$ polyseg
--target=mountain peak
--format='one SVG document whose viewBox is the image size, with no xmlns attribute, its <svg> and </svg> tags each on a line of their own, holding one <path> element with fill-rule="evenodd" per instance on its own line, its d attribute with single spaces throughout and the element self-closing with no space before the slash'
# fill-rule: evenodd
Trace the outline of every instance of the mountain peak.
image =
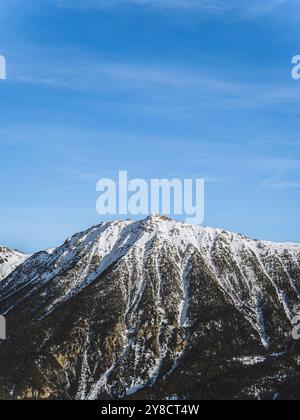
<svg viewBox="0 0 300 420">
<path fill-rule="evenodd" d="M 144 220 L 148 221 L 159 222 L 167 221 L 175 223 L 177 223 L 169 217 L 162 215 L 158 213 L 154 213 L 150 215 Z"/>
<path fill-rule="evenodd" d="M 277 379 L 293 365 L 298 372 L 297 360 L 285 350 L 291 348 L 292 317 L 300 313 L 300 246 L 256 241 L 223 230 L 195 226 L 175 221 L 160 215 L 152 215 L 141 221 L 122 221 L 106 222 L 74 235 L 57 248 L 35 254 L 21 262 L 24 256 L 4 248 L 0 248 L 0 266 L 7 267 L 0 283 L 0 313 L 5 313 L 11 329 L 0 362 L 3 384 L 0 388 L 0 397 L 25 398 L 29 397 L 61 399 L 113 399 L 140 393 L 149 399 L 168 398 L 174 394 L 185 399 L 221 397 L 212 390 L 221 389 L 232 399 L 255 397 L 258 389 L 263 397 L 269 392 L 276 393 Z M 15 382 L 15 371 L 25 367 L 31 383 Z M 287 361 L 284 369 L 278 354 L 283 354 Z M 27 332 L 33 338 L 28 344 L 24 337 Z"/>
<path fill-rule="evenodd" d="M 0 246 L 0 281 L 6 277 L 28 258 L 29 257 L 24 254 L 20 253 L 19 251 L 13 250 L 10 249 L 2 246 Z"/>
</svg>

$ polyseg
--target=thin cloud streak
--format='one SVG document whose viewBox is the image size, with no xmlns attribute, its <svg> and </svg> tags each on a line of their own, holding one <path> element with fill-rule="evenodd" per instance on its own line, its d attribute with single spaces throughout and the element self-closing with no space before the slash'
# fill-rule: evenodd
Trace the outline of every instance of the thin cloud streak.
<svg viewBox="0 0 300 420">
<path fill-rule="evenodd" d="M 253 1 L 245 0 L 58 0 L 58 5 L 61 7 L 78 8 L 82 9 L 95 8 L 102 9 L 109 8 L 130 6 L 135 7 L 145 7 L 158 10 L 170 10 L 184 12 L 196 12 L 205 15 L 226 15 L 238 16 L 242 18 L 253 18 L 270 12 L 288 2 L 285 0 L 251 0 Z"/>
<path fill-rule="evenodd" d="M 265 184 L 264 186 L 265 188 L 276 189 L 295 189 L 299 190 L 300 188 L 300 182 L 275 182 L 273 183 Z"/>
<path fill-rule="evenodd" d="M 236 80 L 231 80 L 225 76 L 209 69 L 183 66 L 180 68 L 162 63 L 142 63 L 103 61 L 99 58 L 84 57 L 80 52 L 71 51 L 67 54 L 57 50 L 51 54 L 55 59 L 51 60 L 39 51 L 26 51 L 26 56 L 33 58 L 22 61 L 22 57 L 18 55 L 14 66 L 15 72 L 11 74 L 11 82 L 29 84 L 43 85 L 53 89 L 74 91 L 79 92 L 105 102 L 104 106 L 118 108 L 121 113 L 128 113 L 147 114 L 159 111 L 161 115 L 170 112 L 176 114 L 181 110 L 187 115 L 192 115 L 198 112 L 201 108 L 210 109 L 253 109 L 281 104 L 291 104 L 298 103 L 299 96 L 297 90 L 289 83 L 284 84 L 265 81 L 251 82 L 244 79 Z M 107 100 L 107 93 L 118 93 L 118 103 L 113 99 Z M 129 93 L 131 100 L 125 104 L 122 101 L 122 95 L 127 98 Z"/>
</svg>

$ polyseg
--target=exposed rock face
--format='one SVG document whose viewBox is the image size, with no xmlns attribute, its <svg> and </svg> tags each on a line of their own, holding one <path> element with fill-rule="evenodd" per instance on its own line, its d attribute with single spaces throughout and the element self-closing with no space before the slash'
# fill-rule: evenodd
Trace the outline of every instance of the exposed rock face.
<svg viewBox="0 0 300 420">
<path fill-rule="evenodd" d="M 14 251 L 4 247 L 0 247 L 0 281 L 4 278 L 8 276 L 12 272 L 21 264 L 29 257 L 25 255 L 16 251 Z"/>
<path fill-rule="evenodd" d="M 299 377 L 300 349 L 297 341 L 292 340 L 292 318 L 300 312 L 300 245 L 267 243 L 255 241 L 224 231 L 190 226 L 160 217 L 151 217 L 141 222 L 125 222 L 105 223 L 74 236 L 57 249 L 33 255 L 0 283 L 0 313 L 7 317 L 9 339 L 0 344 L 0 398 L 5 399 L 37 398 L 42 399 L 172 398 L 199 399 L 300 398 Z"/>
</svg>

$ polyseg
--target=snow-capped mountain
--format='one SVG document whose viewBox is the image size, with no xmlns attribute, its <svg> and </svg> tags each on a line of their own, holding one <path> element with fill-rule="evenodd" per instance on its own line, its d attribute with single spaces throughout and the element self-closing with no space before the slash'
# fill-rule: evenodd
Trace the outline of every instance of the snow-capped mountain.
<svg viewBox="0 0 300 420">
<path fill-rule="evenodd" d="M 19 265 L 23 263 L 27 257 L 27 256 L 19 252 L 15 251 L 9 249 L 4 247 L 0 247 L 0 281 L 7 276 L 16 269 Z"/>
<path fill-rule="evenodd" d="M 292 339 L 293 317 L 300 314 L 300 244 L 278 244 L 251 240 L 243 236 L 215 229 L 187 225 L 159 216 L 152 216 L 143 221 L 104 223 L 75 235 L 58 248 L 34 254 L 0 282 L 0 313 L 7 317 L 9 339 L 0 345 L 0 398 L 76 399 L 139 398 L 233 399 L 254 398 L 294 397 L 298 391 L 300 353 L 298 342 Z"/>
</svg>

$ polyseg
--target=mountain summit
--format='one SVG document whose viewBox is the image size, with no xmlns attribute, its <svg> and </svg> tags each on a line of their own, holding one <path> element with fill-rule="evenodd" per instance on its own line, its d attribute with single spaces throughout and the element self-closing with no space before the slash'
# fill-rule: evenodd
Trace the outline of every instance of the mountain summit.
<svg viewBox="0 0 300 420">
<path fill-rule="evenodd" d="M 4 278 L 6 277 L 12 272 L 21 264 L 26 260 L 27 256 L 19 252 L 15 251 L 9 249 L 4 247 L 0 247 L 0 281 Z"/>
<path fill-rule="evenodd" d="M 223 230 L 192 226 L 170 220 L 162 216 L 151 216 L 143 221 L 102 223 L 72 237 L 59 247 L 32 255 L 24 261 L 12 272 L 8 271 L 0 283 L 0 314 L 6 315 L 8 326 L 8 340 L 1 344 L 0 373 L 0 399 L 79 399 L 136 398 L 229 399 L 294 397 L 298 388 L 293 385 L 299 381 L 299 368 L 300 354 L 298 342 L 292 339 L 293 318 L 300 313 L 300 245 L 256 241 Z"/>
</svg>

